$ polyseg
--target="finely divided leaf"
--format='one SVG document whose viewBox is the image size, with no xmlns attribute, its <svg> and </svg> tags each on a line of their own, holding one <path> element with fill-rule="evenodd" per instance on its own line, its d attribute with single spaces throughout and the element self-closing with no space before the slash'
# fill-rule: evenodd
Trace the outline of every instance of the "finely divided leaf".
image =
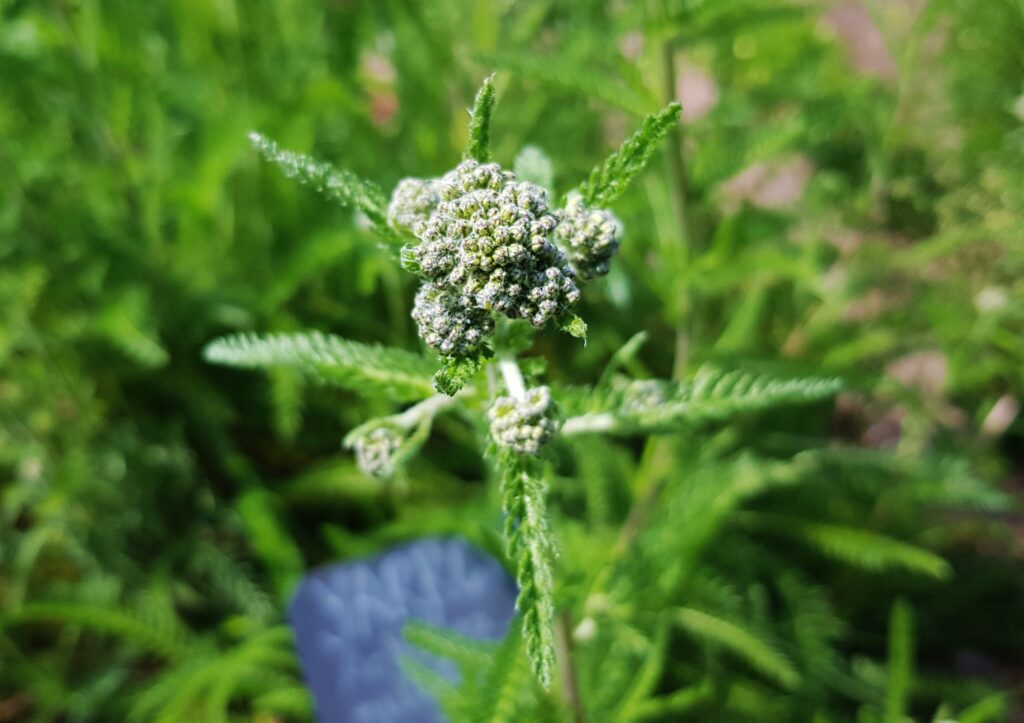
<svg viewBox="0 0 1024 723">
<path fill-rule="evenodd" d="M 645 168 L 658 144 L 678 122 L 682 111 L 681 105 L 674 101 L 661 111 L 646 117 L 640 130 L 624 142 L 621 147 L 591 172 L 588 178 L 578 188 L 587 206 L 603 208 L 608 206 L 622 194 L 630 182 Z"/>
<path fill-rule="evenodd" d="M 345 169 L 339 169 L 307 155 L 279 148 L 275 141 L 254 131 L 249 137 L 254 147 L 265 159 L 279 166 L 286 176 L 311 187 L 343 205 L 351 205 L 362 211 L 377 232 L 390 242 L 400 245 L 401 241 L 386 222 L 387 199 L 383 192 L 374 184 Z"/>
<path fill-rule="evenodd" d="M 571 314 L 560 320 L 560 328 L 575 338 L 586 340 L 587 332 L 587 324 L 579 315 Z"/>
<path fill-rule="evenodd" d="M 835 378 L 813 378 L 779 379 L 741 371 L 705 371 L 697 375 L 691 383 L 679 386 L 676 392 L 666 404 L 638 415 L 654 426 L 719 419 L 742 413 L 761 410 L 789 403 L 807 403 L 831 397 L 841 389 L 841 382 Z"/>
<path fill-rule="evenodd" d="M 757 633 L 744 627 L 740 623 L 721 618 L 700 610 L 689 608 L 676 608 L 672 619 L 678 626 L 695 636 L 725 648 L 742 658 L 765 675 L 773 679 L 786 688 L 794 688 L 799 682 L 800 676 L 788 658 Z"/>
<path fill-rule="evenodd" d="M 387 397 L 402 401 L 421 399 L 432 395 L 431 376 L 433 365 L 424 357 L 403 350 L 356 342 L 317 332 L 304 333 L 256 334 L 238 334 L 214 340 L 204 350 L 205 359 L 213 363 L 244 368 L 283 366 L 296 368 L 317 381 L 370 395 Z"/>
<path fill-rule="evenodd" d="M 453 396 L 465 386 L 481 367 L 482 362 L 479 357 L 441 357 L 441 365 L 433 376 L 432 383 L 435 390 L 439 393 L 449 396 Z"/>
<path fill-rule="evenodd" d="M 504 532 L 506 553 L 516 570 L 516 579 L 520 589 L 516 607 L 522 616 L 522 627 L 526 650 L 534 675 L 544 688 L 550 688 L 555 660 L 555 647 L 553 630 L 554 610 L 553 580 L 550 561 L 554 548 L 547 525 L 544 483 L 531 460 L 506 450 L 499 458 L 502 504 L 506 516 Z"/>
<path fill-rule="evenodd" d="M 108 606 L 87 602 L 70 601 L 66 602 L 31 602 L 0 615 L 0 629 L 17 625 L 39 623 L 53 623 L 74 626 L 87 629 L 96 633 L 114 636 L 137 648 L 151 652 L 170 660 L 186 659 L 195 652 L 193 639 L 189 638 L 189 632 L 171 612 L 163 616 L 153 616 L 153 606 L 130 608 Z"/>
<path fill-rule="evenodd" d="M 620 74 L 616 69 L 585 66 L 568 60 L 562 55 L 556 56 L 522 52 L 500 52 L 476 57 L 480 63 L 509 71 L 517 77 L 532 80 L 591 98 L 596 98 L 637 116 L 642 116 L 652 108 L 656 103 L 640 84 L 628 84 L 615 80 Z"/>
<path fill-rule="evenodd" d="M 471 111 L 471 119 L 469 129 L 469 142 L 464 155 L 466 159 L 473 159 L 483 164 L 490 160 L 490 151 L 489 146 L 491 118 L 495 101 L 494 73 L 485 79 L 475 98 L 474 105 Z"/>
<path fill-rule="evenodd" d="M 835 524 L 809 521 L 795 516 L 760 513 L 747 518 L 751 526 L 798 540 L 813 547 L 825 555 L 869 571 L 902 570 L 941 579 L 947 578 L 953 573 L 948 563 L 942 558 L 928 550 L 869 530 Z"/>
<path fill-rule="evenodd" d="M 739 414 L 759 411 L 786 404 L 808 403 L 831 397 L 843 387 L 838 378 L 813 378 L 779 379 L 755 373 L 739 371 L 702 370 L 691 382 L 680 384 L 654 380 L 635 380 L 615 394 L 610 394 L 602 400 L 601 411 L 593 411 L 568 419 L 562 430 L 563 435 L 598 432 L 618 434 L 638 434 L 668 432 L 706 422 L 722 420 Z"/>
<path fill-rule="evenodd" d="M 481 669 L 489 664 L 491 656 L 497 648 L 496 644 L 490 641 L 468 636 L 418 620 L 414 620 L 404 625 L 403 636 L 413 645 L 433 655 L 451 660 L 457 664 L 464 675 Z"/>
</svg>

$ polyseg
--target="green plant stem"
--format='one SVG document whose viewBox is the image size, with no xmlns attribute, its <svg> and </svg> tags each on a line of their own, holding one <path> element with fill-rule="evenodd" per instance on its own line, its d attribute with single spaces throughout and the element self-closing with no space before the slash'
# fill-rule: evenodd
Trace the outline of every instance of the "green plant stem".
<svg viewBox="0 0 1024 723">
<path fill-rule="evenodd" d="M 694 255 L 694 242 L 695 238 L 689 206 L 690 191 L 687 176 L 682 135 L 683 127 L 682 120 L 667 133 L 669 177 L 673 193 L 673 202 L 680 238 L 678 253 L 675 257 L 677 279 L 685 278 L 682 272 Z M 680 300 L 680 306 L 675 311 L 678 315 L 675 331 L 675 345 L 673 367 L 673 377 L 679 379 L 684 375 L 691 355 L 693 338 L 693 327 L 692 318 L 694 302 L 691 290 L 681 287 L 684 282 L 677 282 L 675 297 Z M 673 40 L 667 40 L 662 47 L 664 93 L 667 101 L 675 101 L 677 80 L 675 69 L 675 49 Z"/>
<path fill-rule="evenodd" d="M 682 130 L 682 120 L 667 133 L 668 158 L 670 179 L 673 190 L 674 208 L 684 251 L 690 242 L 690 224 L 688 212 L 689 191 L 683 151 Z M 664 43 L 662 50 L 664 92 L 667 103 L 675 100 L 677 79 L 675 69 L 675 53 L 674 42 L 670 40 Z"/>
<path fill-rule="evenodd" d="M 556 617 L 556 642 L 558 653 L 558 659 L 562 674 L 564 698 L 575 723 L 586 723 L 587 719 L 581 696 L 578 678 L 575 668 L 573 657 L 572 620 L 568 613 L 564 612 Z"/>
</svg>

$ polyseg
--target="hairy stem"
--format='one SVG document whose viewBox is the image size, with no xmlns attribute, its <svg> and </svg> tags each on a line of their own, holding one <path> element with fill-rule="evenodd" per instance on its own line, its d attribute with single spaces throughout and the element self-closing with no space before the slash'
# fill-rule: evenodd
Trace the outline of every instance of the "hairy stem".
<svg viewBox="0 0 1024 723">
<path fill-rule="evenodd" d="M 605 413 L 595 413 L 579 415 L 566 420 L 559 431 L 564 436 L 568 437 L 583 434 L 609 432 L 616 428 L 617 422 L 614 414 L 607 412 Z"/>
<path fill-rule="evenodd" d="M 499 367 L 510 395 L 517 400 L 524 400 L 526 397 L 526 389 L 524 380 L 520 369 L 514 357 L 506 356 L 499 360 Z"/>
<path fill-rule="evenodd" d="M 682 121 L 667 133 L 669 174 L 680 241 L 678 252 L 675 257 L 677 274 L 682 278 L 682 272 L 693 257 L 695 236 L 689 211 L 689 199 L 690 193 L 686 170 L 682 136 Z M 692 318 L 694 303 L 692 294 L 688 289 L 676 288 L 675 298 L 680 300 L 680 308 L 676 309 L 679 319 L 676 324 L 676 335 L 673 368 L 673 376 L 678 379 L 684 374 L 691 352 L 693 331 Z M 675 50 L 673 40 L 668 40 L 662 47 L 664 93 L 668 101 L 675 100 L 677 81 L 675 67 Z"/>
<path fill-rule="evenodd" d="M 437 394 L 422 401 L 410 407 L 401 413 L 393 416 L 388 420 L 405 429 L 410 429 L 416 426 L 426 417 L 432 417 L 445 408 L 452 405 L 458 397 Z"/>
</svg>

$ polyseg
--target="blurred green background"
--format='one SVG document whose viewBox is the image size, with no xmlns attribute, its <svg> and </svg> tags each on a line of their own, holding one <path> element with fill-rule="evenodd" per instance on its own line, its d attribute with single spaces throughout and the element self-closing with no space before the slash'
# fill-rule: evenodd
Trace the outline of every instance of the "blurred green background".
<svg viewBox="0 0 1024 723">
<path fill-rule="evenodd" d="M 657 456 L 634 445 L 573 443 L 550 483 L 560 561 L 560 606 L 590 621 L 601 612 L 578 589 L 601 565 L 593 549 L 611 548 L 642 480 L 699 477 L 709 484 L 665 499 L 661 534 L 701 529 L 659 564 L 689 571 L 669 601 L 648 599 L 642 583 L 628 589 L 621 627 L 612 613 L 600 655 L 579 635 L 581 694 L 590 720 L 1024 720 L 1024 519 L 1021 515 L 1024 367 L 1024 12 L 1021 0 L 606 0 L 250 0 L 0 0 L 0 721 L 302 721 L 313 717 L 283 618 L 290 591 L 306 569 L 426 534 L 459 533 L 497 552 L 500 521 L 470 429 L 443 424 L 404 489 L 362 477 L 338 442 L 349 428 L 390 408 L 385 402 L 308 386 L 287 369 L 264 376 L 205 365 L 201 347 L 224 332 L 310 329 L 419 349 L 408 313 L 416 279 L 397 267 L 350 210 L 332 205 L 259 161 L 245 137 L 255 128 L 290 148 L 330 160 L 390 189 L 404 175 L 438 176 L 460 159 L 471 98 L 484 74 L 498 70 L 493 156 L 508 166 L 527 143 L 552 157 L 558 193 L 571 188 L 650 113 L 675 97 L 684 103 L 683 126 L 615 209 L 628 229 L 613 273 L 584 293 L 589 345 L 542 335 L 536 348 L 558 383 L 594 382 L 614 351 L 641 329 L 651 337 L 635 361 L 637 375 L 686 375 L 704 362 L 798 374 L 841 375 L 849 387 L 834 403 L 747 417 L 705 438 L 670 440 Z M 571 720 L 558 695 L 534 692 L 526 682 L 515 720 Z M 658 632 L 657 611 L 670 603 L 691 610 L 671 632 Z M 788 484 L 738 485 L 777 464 Z"/>
</svg>

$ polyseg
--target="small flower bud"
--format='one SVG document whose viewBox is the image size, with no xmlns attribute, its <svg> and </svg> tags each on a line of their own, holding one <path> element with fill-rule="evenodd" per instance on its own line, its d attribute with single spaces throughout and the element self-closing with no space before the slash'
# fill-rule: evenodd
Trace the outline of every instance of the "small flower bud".
<svg viewBox="0 0 1024 723">
<path fill-rule="evenodd" d="M 370 476 L 381 478 L 390 477 L 394 472 L 394 456 L 403 443 L 403 438 L 397 430 L 387 426 L 381 426 L 357 438 L 353 443 L 357 465 L 361 471 Z"/>
<path fill-rule="evenodd" d="M 573 633 L 573 637 L 577 642 L 584 643 L 591 641 L 595 636 L 598 630 L 596 621 L 591 617 L 585 617 L 579 624 Z"/>
<path fill-rule="evenodd" d="M 510 448 L 522 454 L 536 455 L 552 439 L 558 428 L 552 396 L 547 385 L 527 390 L 526 398 L 521 400 L 505 396 L 495 399 L 488 413 L 491 424 L 491 434 L 499 446 Z"/>
<path fill-rule="evenodd" d="M 656 408 L 666 403 L 668 398 L 664 382 L 658 380 L 649 379 L 645 380 L 633 380 L 626 385 L 623 394 L 623 409 L 629 412 L 639 412 Z"/>
<path fill-rule="evenodd" d="M 565 208 L 559 212 L 559 222 L 554 234 L 555 240 L 579 275 L 585 279 L 590 279 L 597 275 L 603 275 L 608 272 L 611 259 L 617 251 L 620 245 L 619 237 L 622 231 L 622 224 L 615 215 L 608 210 L 587 208 L 579 194 L 575 192 L 568 197 Z"/>
<path fill-rule="evenodd" d="M 428 282 L 422 286 L 416 296 L 412 316 L 417 324 L 419 334 L 427 344 L 445 356 L 465 357 L 473 355 L 494 331 L 494 322 L 487 311 L 471 305 L 454 291 Z"/>
<path fill-rule="evenodd" d="M 436 181 L 431 179 L 404 178 L 394 189 L 387 211 L 388 224 L 398 231 L 417 235 L 421 226 L 426 223 L 436 208 L 439 201 Z"/>
</svg>

